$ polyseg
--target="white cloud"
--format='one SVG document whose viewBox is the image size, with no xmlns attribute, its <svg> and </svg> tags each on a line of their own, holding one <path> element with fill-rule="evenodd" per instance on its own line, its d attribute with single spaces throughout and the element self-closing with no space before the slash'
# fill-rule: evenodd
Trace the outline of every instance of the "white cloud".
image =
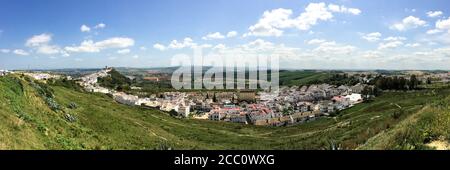
<svg viewBox="0 0 450 170">
<path fill-rule="evenodd" d="M 140 57 L 137 55 L 133 55 L 132 58 L 137 59 Z"/>
<path fill-rule="evenodd" d="M 370 51 L 366 51 L 362 52 L 362 57 L 371 59 L 378 58 L 382 57 L 382 53 L 380 51 L 374 50 L 368 50 Z"/>
<path fill-rule="evenodd" d="M 59 47 L 55 45 L 51 45 L 45 44 L 46 45 L 39 46 L 37 49 L 37 53 L 44 54 L 56 54 L 61 53 L 61 51 L 60 47 Z"/>
<path fill-rule="evenodd" d="M 17 49 L 13 51 L 13 53 L 18 55 L 27 56 L 29 55 L 29 53 L 21 49 Z"/>
<path fill-rule="evenodd" d="M 403 41 L 407 39 L 406 37 L 395 37 L 391 36 L 386 38 L 385 37 L 384 41 Z"/>
<path fill-rule="evenodd" d="M 327 56 L 336 55 L 346 55 L 350 54 L 356 50 L 356 47 L 350 45 L 346 45 L 338 44 L 334 41 L 324 41 L 326 42 L 319 43 L 317 48 L 313 49 L 312 52 L 313 52 L 317 55 Z"/>
<path fill-rule="evenodd" d="M 326 4 L 324 3 L 311 3 L 305 8 L 305 12 L 301 13 L 299 17 L 296 18 L 294 24 L 297 29 L 302 30 L 309 30 L 312 26 L 317 24 L 318 21 L 326 21 L 332 19 L 333 17 L 332 13 L 326 8 Z"/>
<path fill-rule="evenodd" d="M 374 32 L 372 33 L 366 34 L 362 36 L 362 38 L 370 42 L 375 42 L 379 40 L 382 35 L 382 34 L 378 32 Z"/>
<path fill-rule="evenodd" d="M 134 40 L 130 38 L 122 37 L 114 37 L 102 41 L 96 42 L 95 42 L 91 40 L 86 40 L 82 42 L 79 46 L 68 46 L 64 48 L 66 50 L 70 52 L 100 52 L 100 51 L 105 49 L 122 48 L 126 48 L 134 45 Z"/>
<path fill-rule="evenodd" d="M 143 46 L 142 45 L 139 49 L 143 51 L 146 51 L 147 49 L 147 47 Z"/>
<path fill-rule="evenodd" d="M 227 49 L 226 45 L 222 44 L 219 44 L 215 46 L 212 48 L 215 50 L 223 50 Z"/>
<path fill-rule="evenodd" d="M 427 16 L 432 18 L 437 17 L 442 15 L 444 13 L 441 11 L 429 11 L 428 13 L 427 11 Z"/>
<path fill-rule="evenodd" d="M 86 25 L 83 24 L 80 28 L 81 32 L 90 32 L 91 28 Z"/>
<path fill-rule="evenodd" d="M 131 50 L 129 49 L 120 49 L 122 50 L 118 50 L 117 53 L 120 54 L 127 54 L 131 52 Z"/>
<path fill-rule="evenodd" d="M 322 39 L 314 39 L 310 40 L 306 43 L 310 45 L 319 44 L 326 42 L 326 40 Z"/>
<path fill-rule="evenodd" d="M 419 43 L 413 43 L 411 44 L 409 43 L 404 46 L 406 47 L 419 47 L 422 45 Z"/>
<path fill-rule="evenodd" d="M 122 37 L 115 37 L 113 38 L 112 38 L 95 43 L 96 45 L 97 46 L 102 49 L 113 48 L 124 48 L 132 46 L 134 46 L 134 40 L 130 38 Z"/>
<path fill-rule="evenodd" d="M 61 54 L 66 57 L 67 53 L 58 46 L 56 45 L 51 45 L 50 43 L 52 40 L 52 35 L 50 34 L 44 33 L 42 34 L 33 36 L 26 41 L 25 46 L 30 47 L 36 50 L 37 53 L 42 54 L 50 55 L 51 54 Z"/>
<path fill-rule="evenodd" d="M 223 39 L 226 37 L 219 32 L 214 32 L 216 33 L 211 33 L 201 38 L 204 40 L 208 40 L 219 39 Z"/>
<path fill-rule="evenodd" d="M 205 48 L 210 48 L 213 46 L 210 44 L 203 44 L 199 46 L 196 47 Z"/>
<path fill-rule="evenodd" d="M 153 45 L 154 48 L 159 50 L 163 51 L 167 48 L 163 45 L 158 43 Z"/>
<path fill-rule="evenodd" d="M 171 41 L 171 42 L 168 46 L 168 48 L 173 49 L 180 49 L 188 47 L 192 47 L 196 46 L 196 45 L 191 38 L 187 37 L 181 42 L 180 42 L 176 40 Z"/>
<path fill-rule="evenodd" d="M 432 29 L 430 30 L 429 30 L 425 33 L 430 34 L 435 34 L 443 32 L 441 31 L 443 30 L 436 29 Z"/>
<path fill-rule="evenodd" d="M 227 38 L 229 38 L 237 36 L 238 33 L 235 31 L 231 31 L 227 33 Z"/>
<path fill-rule="evenodd" d="M 274 9 L 270 11 L 265 11 L 263 15 L 256 24 L 249 27 L 249 32 L 243 35 L 244 37 L 249 36 L 280 36 L 284 33 L 283 29 L 294 28 L 305 31 L 309 29 L 320 21 L 327 21 L 333 18 L 332 12 L 347 13 L 357 15 L 361 13 L 361 10 L 354 8 L 349 8 L 342 6 L 341 7 L 334 5 L 330 4 L 330 8 L 327 8 L 326 4 L 322 2 L 323 3 L 310 3 L 305 9 L 305 11 L 295 18 L 292 18 L 293 11 L 290 9 L 278 8 L 280 9 Z"/>
<path fill-rule="evenodd" d="M 293 14 L 292 10 L 288 9 L 278 8 L 280 9 L 276 9 L 269 11 L 265 11 L 261 19 L 259 19 L 258 23 L 254 25 L 249 27 L 250 32 L 245 35 L 262 36 L 281 36 L 283 32 L 283 31 L 278 29 L 292 27 L 293 25 L 292 21 L 294 20 L 289 17 Z"/>
<path fill-rule="evenodd" d="M 436 28 L 438 29 L 445 30 L 449 30 L 450 32 L 450 16 L 448 19 L 440 20 L 439 19 L 436 23 Z"/>
<path fill-rule="evenodd" d="M 337 5 L 333 4 L 329 4 L 328 7 L 329 10 L 333 12 L 343 13 L 347 13 L 355 15 L 359 15 L 361 12 L 362 11 L 356 8 L 348 8 L 342 5 L 342 6 Z"/>
<path fill-rule="evenodd" d="M 190 48 L 194 48 L 198 47 L 203 48 L 210 48 L 213 46 L 209 44 L 196 45 L 198 44 L 194 43 L 192 39 L 188 37 L 187 37 L 182 40 L 184 41 L 173 40 L 166 46 L 159 43 L 154 44 L 153 48 L 163 51 L 169 49 L 177 49 Z"/>
<path fill-rule="evenodd" d="M 5 53 L 9 53 L 11 51 L 8 49 L 0 49 L 0 52 Z"/>
<path fill-rule="evenodd" d="M 378 47 L 379 50 L 385 49 L 389 49 L 398 47 L 404 44 L 402 41 L 391 41 L 384 43 L 380 43 Z"/>
<path fill-rule="evenodd" d="M 243 47 L 250 48 L 264 49 L 271 48 L 273 47 L 273 43 L 260 39 L 259 39 L 252 41 L 245 45 L 243 45 Z"/>
<path fill-rule="evenodd" d="M 379 42 L 378 49 L 380 50 L 387 49 L 391 49 L 399 47 L 403 45 L 404 44 L 403 40 L 404 41 L 408 38 L 402 37 L 398 37 L 400 36 L 394 37 L 395 36 L 391 36 L 384 39 L 384 42 L 380 43 Z"/>
<path fill-rule="evenodd" d="M 389 28 L 391 29 L 400 31 L 404 31 L 406 30 L 415 28 L 420 27 L 426 26 L 426 21 L 424 21 L 419 18 L 413 16 L 409 16 L 405 18 L 401 21 L 402 22 L 396 23 Z"/>
<path fill-rule="evenodd" d="M 97 29 L 102 29 L 106 27 L 106 24 L 102 23 L 97 24 L 94 28 Z"/>
<path fill-rule="evenodd" d="M 29 47 L 35 47 L 45 44 L 49 43 L 52 39 L 52 35 L 44 33 L 43 34 L 37 35 L 34 36 L 30 38 L 26 41 L 25 45 Z"/>
</svg>

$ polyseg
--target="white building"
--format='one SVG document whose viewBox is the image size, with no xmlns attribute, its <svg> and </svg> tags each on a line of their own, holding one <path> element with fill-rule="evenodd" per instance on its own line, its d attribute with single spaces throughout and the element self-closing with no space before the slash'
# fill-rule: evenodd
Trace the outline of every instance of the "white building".
<svg viewBox="0 0 450 170">
<path fill-rule="evenodd" d="M 60 78 L 60 76 L 58 75 L 54 75 L 46 73 L 25 73 L 24 75 L 31 77 L 37 80 L 46 80 L 54 78 Z"/>
<path fill-rule="evenodd" d="M 0 70 L 0 76 L 4 76 L 10 73 L 8 70 Z"/>
<path fill-rule="evenodd" d="M 360 102 L 364 99 L 362 99 L 362 95 L 357 93 L 353 93 L 350 95 L 348 95 L 344 97 L 350 100 L 350 102 L 355 103 Z"/>
<path fill-rule="evenodd" d="M 86 91 L 96 93 L 100 93 L 107 94 L 111 92 L 109 89 L 103 87 L 97 86 L 98 87 L 92 86 L 89 86 L 85 87 Z"/>
<path fill-rule="evenodd" d="M 122 92 L 118 92 L 120 93 L 114 93 L 113 96 L 114 100 L 118 102 L 119 103 L 128 105 L 132 106 L 135 105 L 139 105 L 139 100 L 138 96 L 130 95 L 127 94 Z"/>
</svg>

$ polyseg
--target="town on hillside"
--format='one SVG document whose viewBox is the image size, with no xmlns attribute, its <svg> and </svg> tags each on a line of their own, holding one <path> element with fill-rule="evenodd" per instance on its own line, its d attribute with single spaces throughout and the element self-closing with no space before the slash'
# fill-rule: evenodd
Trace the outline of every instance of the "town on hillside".
<svg viewBox="0 0 450 170">
<path fill-rule="evenodd" d="M 118 74 L 114 68 L 106 67 L 105 68 L 76 78 L 67 75 L 48 72 L 38 72 L 24 71 L 16 72 L 38 80 L 63 79 L 74 81 L 86 91 L 92 93 L 102 93 L 111 96 L 114 101 L 121 104 L 161 110 L 173 116 L 183 118 L 200 119 L 256 125 L 271 126 L 280 126 L 293 125 L 314 120 L 319 117 L 336 115 L 341 111 L 373 98 L 377 95 L 377 86 L 384 90 L 410 88 L 414 87 L 413 79 L 419 83 L 430 81 L 439 81 L 447 84 L 450 79 L 450 72 L 444 73 L 422 74 L 418 72 L 407 72 L 401 75 L 379 75 L 379 73 L 367 72 L 361 73 L 347 72 L 344 77 L 352 77 L 354 85 L 320 83 L 297 86 L 283 86 L 277 91 L 246 90 L 228 91 L 169 91 L 143 96 L 129 93 L 125 90 L 102 86 L 103 78 L 111 78 L 111 74 Z M 143 87 L 131 86 L 130 90 L 139 91 Z M 0 75 L 4 76 L 13 72 L 1 70 Z M 137 78 L 133 76 L 124 76 L 128 80 Z M 377 84 L 371 83 L 376 78 L 378 79 Z M 391 87 L 394 83 L 396 87 Z"/>
</svg>

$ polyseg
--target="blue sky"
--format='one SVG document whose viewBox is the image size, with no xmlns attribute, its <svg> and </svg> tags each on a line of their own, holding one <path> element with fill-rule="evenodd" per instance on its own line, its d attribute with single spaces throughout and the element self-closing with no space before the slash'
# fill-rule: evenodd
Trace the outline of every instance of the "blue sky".
<svg viewBox="0 0 450 170">
<path fill-rule="evenodd" d="M 110 66 L 143 67 L 169 66 L 171 57 L 178 53 L 192 54 L 192 47 L 203 47 L 205 53 L 220 53 L 240 51 L 249 51 L 257 53 L 270 53 L 276 51 L 284 51 L 280 63 L 282 68 L 309 69 L 450 69 L 450 2 L 443 0 L 381 0 L 377 1 L 365 0 L 308 1 L 288 0 L 135 0 L 43 0 L 39 1 L 19 0 L 1 0 L 0 5 L 0 69 L 55 68 L 82 68 Z"/>
</svg>

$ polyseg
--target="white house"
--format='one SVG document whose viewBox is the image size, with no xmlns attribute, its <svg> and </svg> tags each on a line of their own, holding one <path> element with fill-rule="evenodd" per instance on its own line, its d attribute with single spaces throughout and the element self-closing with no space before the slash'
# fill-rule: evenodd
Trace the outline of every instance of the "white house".
<svg viewBox="0 0 450 170">
<path fill-rule="evenodd" d="M 0 70 L 0 76 L 4 76 L 8 74 L 10 72 L 7 70 Z"/>
<path fill-rule="evenodd" d="M 350 95 L 348 95 L 344 97 L 350 100 L 350 102 L 354 103 L 359 102 L 363 100 L 362 97 L 362 95 L 357 93 L 353 93 Z"/>
<path fill-rule="evenodd" d="M 134 105 L 138 105 L 139 98 L 137 97 L 139 96 L 129 95 L 128 95 L 122 92 L 118 92 L 120 93 L 114 93 L 113 96 L 114 100 L 118 102 L 119 103 L 120 103 L 133 106 Z"/>
</svg>

